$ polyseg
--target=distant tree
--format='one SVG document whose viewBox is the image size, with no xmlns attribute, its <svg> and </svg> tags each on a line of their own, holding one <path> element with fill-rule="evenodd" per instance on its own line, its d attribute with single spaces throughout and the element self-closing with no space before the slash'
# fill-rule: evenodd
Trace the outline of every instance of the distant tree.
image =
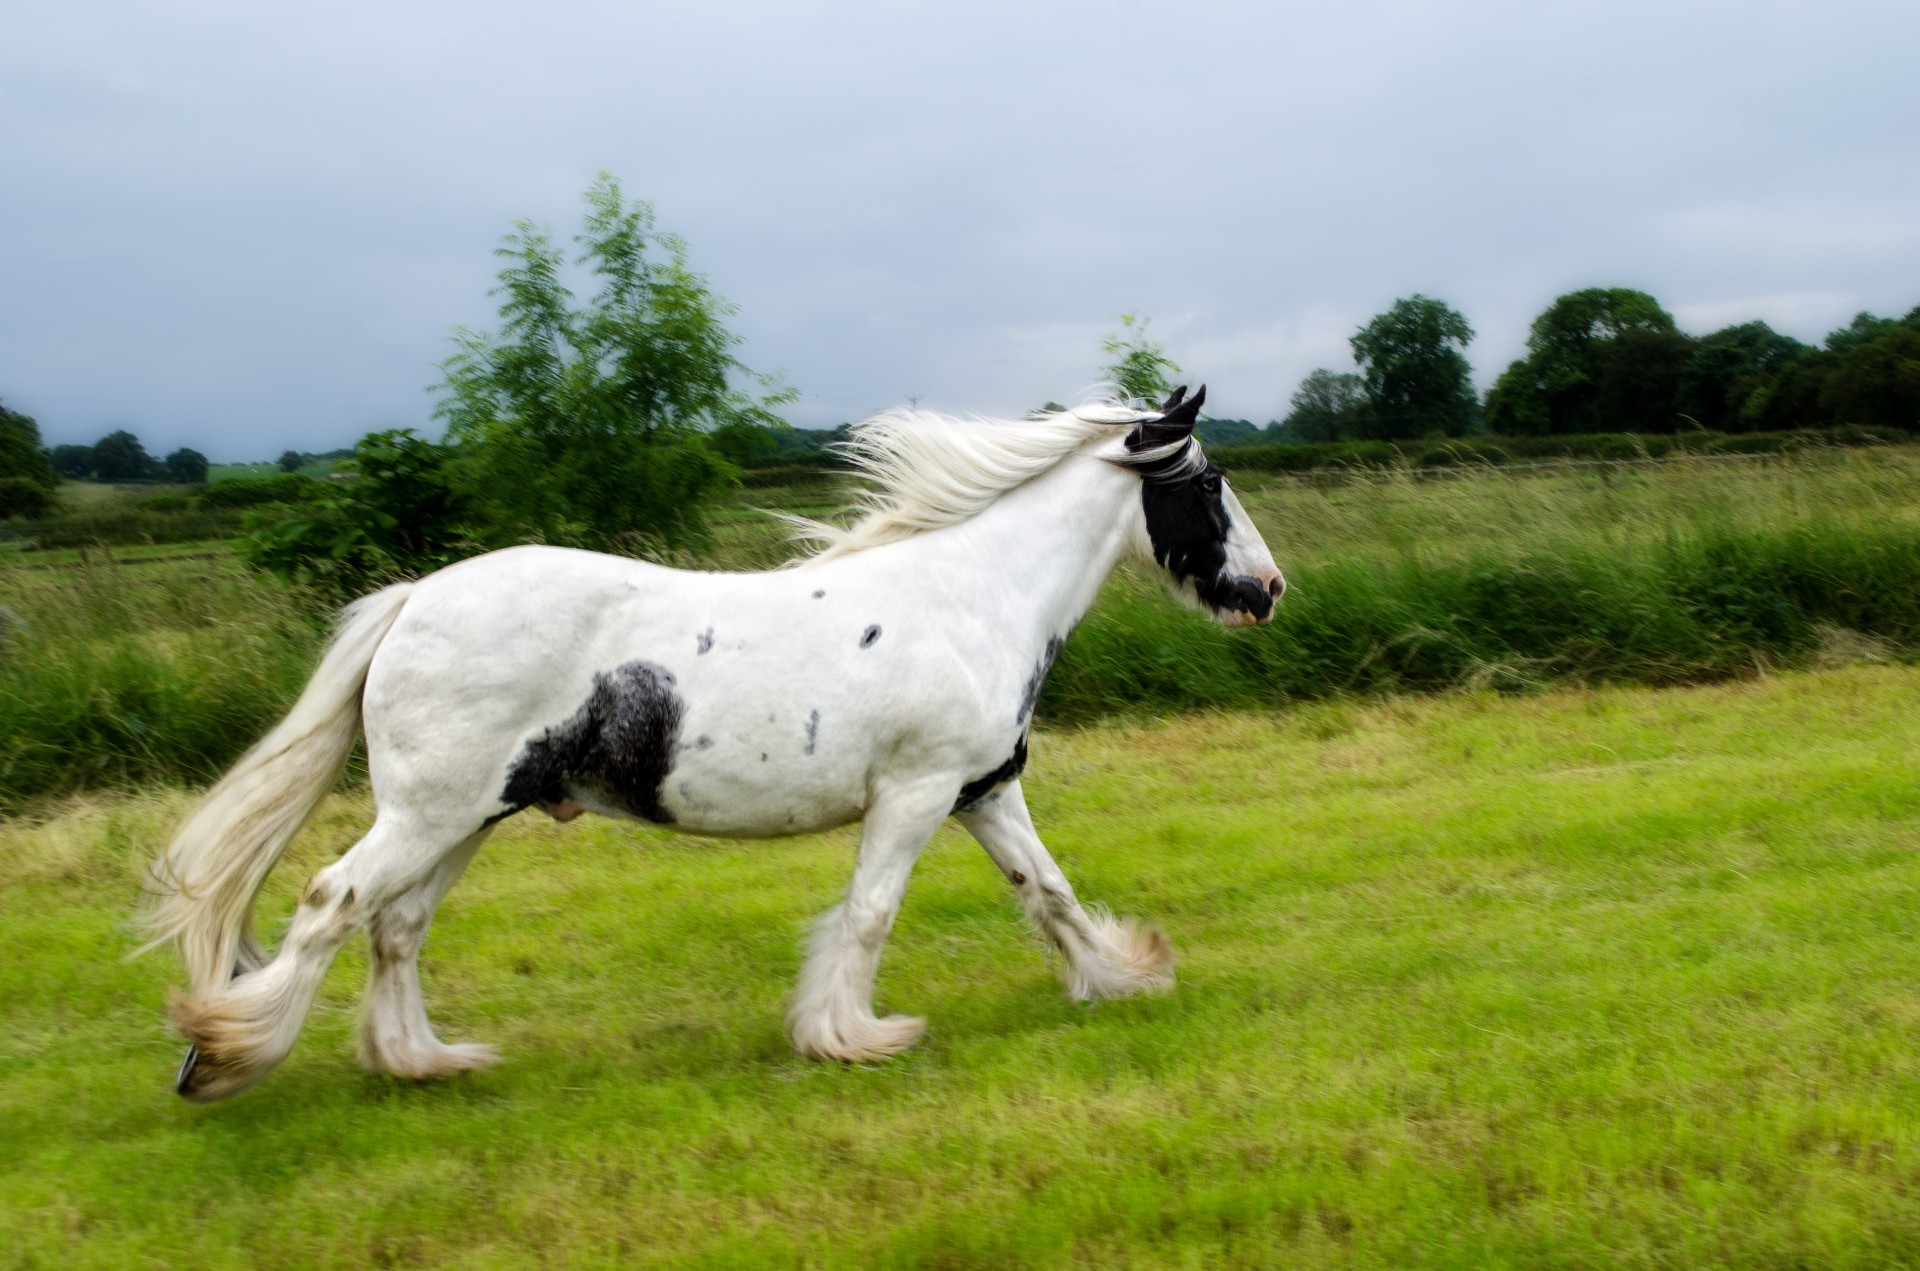
<svg viewBox="0 0 1920 1271">
<path fill-rule="evenodd" d="M 1609 371 L 1631 377 L 1650 373 L 1649 358 L 1663 369 L 1674 346 L 1650 340 L 1609 357 L 1609 344 L 1626 332 L 1672 337 L 1679 334 L 1671 316 L 1649 294 L 1625 288 L 1593 288 L 1562 295 L 1534 320 L 1529 332 L 1527 357 L 1509 367 L 1490 392 L 1487 410 L 1490 429 L 1515 435 L 1531 432 L 1562 434 L 1601 431 L 1602 383 Z M 1624 410 L 1620 393 L 1608 398 L 1614 420 L 1632 412 Z M 1668 418 L 1663 426 L 1670 431 L 1675 422 Z"/>
<path fill-rule="evenodd" d="M 1370 410 L 1364 382 L 1359 375 L 1321 368 L 1309 372 L 1291 398 L 1289 414 L 1280 422 L 1279 433 L 1285 440 L 1303 442 L 1328 442 L 1357 439 L 1371 434 Z"/>
<path fill-rule="evenodd" d="M 95 477 L 104 482 L 155 480 L 165 476 L 165 468 L 148 453 L 135 435 L 124 429 L 113 432 L 92 446 L 92 467 Z"/>
<path fill-rule="evenodd" d="M 1597 356 L 1598 383 L 1592 409 L 1594 431 L 1672 433 L 1681 428 L 1681 385 L 1684 372 L 1694 352 L 1696 341 L 1681 333 L 1630 328 L 1603 344 Z"/>
<path fill-rule="evenodd" d="M 1891 426 L 1908 429 L 1920 428 L 1920 330 L 1894 321 L 1875 337 L 1845 348 L 1820 387 L 1819 402 L 1823 414 L 1833 422 Z"/>
<path fill-rule="evenodd" d="M 278 467 L 284 472 L 291 473 L 299 471 L 305 464 L 306 460 L 301 453 L 289 449 L 283 452 L 276 462 Z"/>
<path fill-rule="evenodd" d="M 1102 349 L 1112 361 L 1103 368 L 1103 377 L 1116 386 L 1124 397 L 1156 406 L 1169 395 L 1174 386 L 1171 378 L 1181 373 L 1181 368 L 1166 355 L 1164 348 L 1147 335 L 1148 318 L 1132 313 L 1120 316 L 1121 330 L 1103 340 Z"/>
<path fill-rule="evenodd" d="M 1479 404 L 1471 383 L 1471 369 L 1462 351 L 1475 335 L 1464 317 L 1439 300 L 1416 294 L 1399 300 L 1351 337 L 1355 360 L 1360 365 L 1372 416 L 1372 434 L 1385 439 L 1418 437 L 1437 432 L 1446 436 L 1461 436 L 1474 429 Z"/>
<path fill-rule="evenodd" d="M 1775 331 L 1764 322 L 1754 321 L 1722 329 L 1698 340 L 1679 378 L 1679 411 L 1706 430 L 1741 431 L 1752 427 L 1748 420 L 1764 407 L 1765 393 L 1787 366 L 1812 351 L 1807 344 Z"/>
<path fill-rule="evenodd" d="M 1902 327 L 1902 320 L 1888 317 L 1880 317 L 1863 310 L 1846 326 L 1829 333 L 1825 340 L 1825 347 L 1832 352 L 1845 354 L 1869 342 L 1893 333 Z"/>
<path fill-rule="evenodd" d="M 57 485 L 59 478 L 44 447 L 36 421 L 30 416 L 11 411 L 0 405 L 0 480 L 19 480 L 49 492 Z"/>
<path fill-rule="evenodd" d="M 53 468 L 60 477 L 70 480 L 85 480 L 93 476 L 94 464 L 93 446 L 87 445 L 63 444 L 53 448 L 50 457 Z"/>
<path fill-rule="evenodd" d="M 207 481 L 209 464 L 206 457 L 196 450 L 182 447 L 166 456 L 164 465 L 171 480 L 184 484 L 203 484 Z"/>
<path fill-rule="evenodd" d="M 734 478 L 734 468 L 709 441 L 708 432 L 733 424 L 778 425 L 775 409 L 793 395 L 743 366 L 732 352 L 739 342 L 724 321 L 733 312 L 689 266 L 684 241 L 656 230 L 652 209 L 643 201 L 626 202 L 616 181 L 603 174 L 586 195 L 587 210 L 578 259 L 600 284 L 590 301 L 577 307 L 560 278 L 566 261 L 545 231 L 521 220 L 497 253 L 507 261 L 494 294 L 501 296 L 501 332 L 456 331 L 457 352 L 444 365 L 438 410 L 491 517 L 515 533 L 600 548 L 671 547 L 700 537 L 706 501 Z"/>
</svg>

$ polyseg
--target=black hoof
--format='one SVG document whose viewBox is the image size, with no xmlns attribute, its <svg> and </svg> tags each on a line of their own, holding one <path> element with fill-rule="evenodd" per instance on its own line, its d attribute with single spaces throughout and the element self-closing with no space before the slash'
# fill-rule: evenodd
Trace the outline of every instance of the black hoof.
<svg viewBox="0 0 1920 1271">
<path fill-rule="evenodd" d="M 193 1086 L 193 1079 L 200 1061 L 200 1054 L 197 1047 L 190 1045 L 180 1065 L 176 1075 L 176 1093 L 184 1097 L 189 1097 Z"/>
</svg>

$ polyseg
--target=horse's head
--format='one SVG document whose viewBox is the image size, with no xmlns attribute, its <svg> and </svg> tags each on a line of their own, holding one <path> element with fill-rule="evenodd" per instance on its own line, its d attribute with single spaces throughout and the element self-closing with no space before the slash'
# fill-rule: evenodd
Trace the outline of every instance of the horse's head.
<svg viewBox="0 0 1920 1271">
<path fill-rule="evenodd" d="M 1221 472 L 1208 461 L 1193 433 L 1206 392 L 1203 385 L 1190 399 L 1180 387 L 1165 402 L 1158 417 L 1138 423 L 1126 436 L 1122 464 L 1140 473 L 1143 529 L 1140 551 L 1164 569 L 1175 592 L 1203 606 L 1226 625 L 1247 625 L 1268 621 L 1287 584 L 1260 535 Z"/>
</svg>

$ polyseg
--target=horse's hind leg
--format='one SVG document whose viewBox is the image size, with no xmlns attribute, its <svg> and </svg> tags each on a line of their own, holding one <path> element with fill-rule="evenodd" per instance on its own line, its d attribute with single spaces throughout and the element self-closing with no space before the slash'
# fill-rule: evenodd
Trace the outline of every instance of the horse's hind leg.
<svg viewBox="0 0 1920 1271">
<path fill-rule="evenodd" d="M 1014 885 L 1031 920 L 1067 960 L 1069 991 L 1076 1000 L 1114 997 L 1173 985 L 1172 947 L 1164 934 L 1130 920 L 1117 920 L 1103 908 L 1085 909 L 1035 831 L 1017 781 L 958 817 Z"/>
<path fill-rule="evenodd" d="M 471 1043 L 448 1045 L 437 1040 L 426 1014 L 419 977 L 418 956 L 438 904 L 462 873 L 490 831 L 482 829 L 441 860 L 430 878 L 374 914 L 369 924 L 369 976 L 361 1024 L 359 1055 L 367 1069 L 413 1079 L 439 1078 L 498 1063 L 498 1054 L 489 1046 Z"/>
<path fill-rule="evenodd" d="M 399 897 L 428 881 L 443 858 L 463 842 L 469 830 L 450 836 L 384 813 L 353 849 L 314 876 L 302 896 L 288 932 L 273 960 L 232 980 L 216 993 L 202 998 L 180 997 L 173 1003 L 172 1019 L 193 1047 L 176 1083 L 180 1095 L 198 1101 L 212 1101 L 235 1094 L 262 1079 L 291 1049 L 334 955 L 365 921 Z"/>
</svg>

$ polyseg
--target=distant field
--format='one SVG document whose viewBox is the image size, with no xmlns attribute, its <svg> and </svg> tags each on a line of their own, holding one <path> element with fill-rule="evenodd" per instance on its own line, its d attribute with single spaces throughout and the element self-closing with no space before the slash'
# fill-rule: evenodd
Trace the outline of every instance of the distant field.
<svg viewBox="0 0 1920 1271">
<path fill-rule="evenodd" d="M 276 462 L 211 464 L 208 470 L 208 480 L 210 484 L 243 477 L 266 477 L 280 475 L 284 470 Z M 339 468 L 345 460 L 326 459 L 310 461 L 297 470 L 310 476 L 323 479 Z"/>
<path fill-rule="evenodd" d="M 349 1049 L 361 956 L 344 956 L 302 1045 L 266 1086 L 228 1105 L 193 1109 L 169 1093 L 178 1047 L 161 1020 L 171 963 L 124 960 L 135 863 L 157 848 L 188 800 L 170 790 L 73 802 L 43 820 L 0 822 L 0 1262 L 21 1267 L 1290 1267 L 1894 1267 L 1920 1259 L 1920 674 L 1881 666 L 1675 691 L 1612 690 L 1386 701 L 1041 734 L 1028 781 L 1038 822 L 1085 895 L 1161 924 L 1175 940 L 1181 984 L 1171 996 L 1084 1008 L 1067 1003 L 982 852 L 945 830 L 922 861 L 881 972 L 881 1004 L 929 1017 L 924 1046 L 888 1066 L 820 1066 L 789 1055 L 779 1031 L 803 922 L 845 886 L 852 833 L 762 844 L 696 842 L 613 822 L 510 821 L 449 900 L 426 951 L 427 989 L 444 1036 L 500 1042 L 507 1064 L 456 1084 L 416 1088 L 362 1075 Z M 363 796 L 333 800 L 271 884 L 272 914 L 368 824 Z"/>
</svg>

